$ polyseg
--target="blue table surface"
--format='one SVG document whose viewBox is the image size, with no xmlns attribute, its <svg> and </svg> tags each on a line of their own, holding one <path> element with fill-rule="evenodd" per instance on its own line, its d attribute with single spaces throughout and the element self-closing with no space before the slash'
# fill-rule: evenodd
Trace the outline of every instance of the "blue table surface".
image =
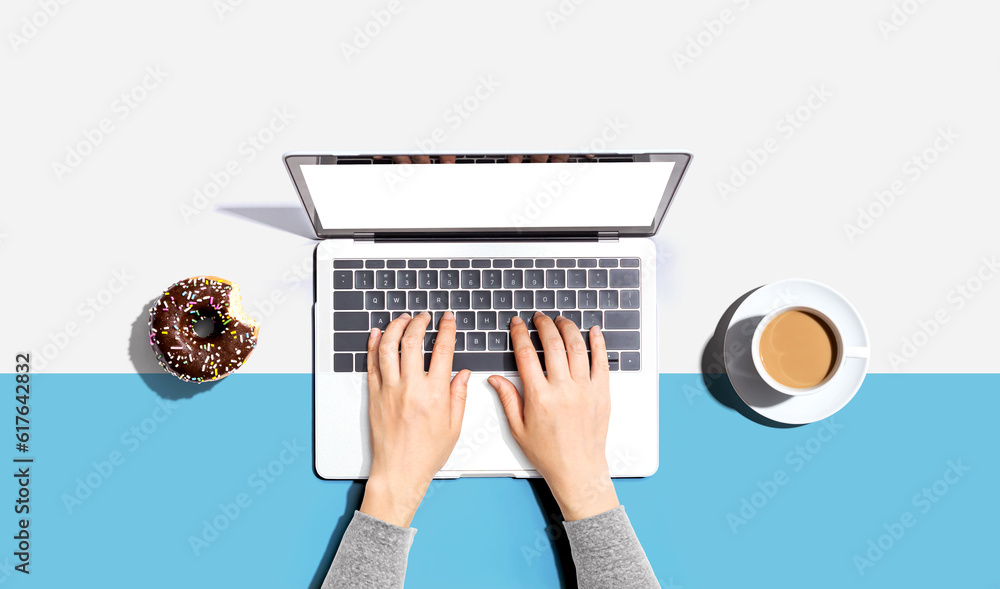
<svg viewBox="0 0 1000 589">
<path fill-rule="evenodd" d="M 709 395 L 699 374 L 660 375 L 660 467 L 654 477 L 615 481 L 618 493 L 663 587 L 997 587 L 1000 468 L 995 424 L 1000 404 L 1000 374 L 869 375 L 855 399 L 832 419 L 798 428 L 775 429 L 751 421 Z M 317 587 L 364 489 L 360 483 L 320 481 L 312 470 L 312 375 L 234 375 L 189 398 L 163 399 L 191 393 L 166 375 L 93 374 L 32 376 L 31 417 L 30 576 L 15 571 L 14 541 L 0 561 L 0 579 L 16 586 L 185 587 Z M 553 508 L 537 484 L 510 479 L 435 481 L 413 521 L 418 531 L 409 559 L 407 587 L 557 587 L 573 575 L 563 571 L 565 538 L 548 514 Z M 17 478 L 7 477 L 5 495 L 12 506 L 17 493 Z M 8 510 L 2 532 L 14 535 L 18 516 Z"/>
</svg>

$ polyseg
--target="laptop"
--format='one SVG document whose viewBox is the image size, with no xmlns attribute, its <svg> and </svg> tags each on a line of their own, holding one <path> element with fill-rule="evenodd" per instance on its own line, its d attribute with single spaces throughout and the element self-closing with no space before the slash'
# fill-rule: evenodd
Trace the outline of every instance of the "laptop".
<svg viewBox="0 0 1000 589">
<path fill-rule="evenodd" d="M 650 237 L 657 232 L 692 157 L 688 153 L 576 154 L 548 157 L 542 154 L 415 154 L 285 153 L 284 164 L 320 241 L 315 250 L 314 357 L 314 468 L 322 479 L 364 479 L 370 470 L 369 426 L 367 414 L 366 342 L 371 327 L 383 328 L 397 315 L 427 310 L 434 317 L 425 340 L 425 370 L 442 313 L 453 310 L 458 324 L 453 371 L 472 370 L 461 438 L 437 478 L 539 476 L 512 438 L 501 404 L 487 379 L 492 373 L 505 375 L 522 391 L 509 338 L 508 322 L 515 314 L 526 321 L 544 367 L 544 355 L 530 319 L 536 310 L 573 320 L 586 336 L 591 325 L 601 325 L 608 347 L 612 404 L 607 445 L 608 464 L 613 477 L 641 477 L 653 474 L 658 466 L 658 410 L 656 249 Z"/>
</svg>

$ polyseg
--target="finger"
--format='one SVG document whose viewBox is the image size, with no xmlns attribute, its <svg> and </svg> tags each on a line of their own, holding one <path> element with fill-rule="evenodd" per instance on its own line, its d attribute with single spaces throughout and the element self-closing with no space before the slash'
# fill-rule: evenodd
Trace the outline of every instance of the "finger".
<svg viewBox="0 0 1000 589">
<path fill-rule="evenodd" d="M 456 335 L 456 321 L 453 313 L 449 310 L 444 313 L 440 321 L 428 373 L 435 378 L 441 378 L 446 379 L 450 377 L 452 370 L 453 359 Z"/>
<path fill-rule="evenodd" d="M 530 156 L 530 163 L 543 163 L 547 162 L 549 156 L 546 154 L 535 154 Z"/>
<path fill-rule="evenodd" d="M 556 328 L 551 318 L 539 311 L 535 313 L 533 320 L 543 347 L 546 369 L 549 379 L 569 379 L 569 372 L 565 348 L 562 336 Z"/>
<path fill-rule="evenodd" d="M 509 155 L 508 158 L 508 163 L 522 163 L 523 161 L 523 155 Z"/>
<path fill-rule="evenodd" d="M 367 369 L 369 389 L 369 393 L 379 390 L 382 381 L 381 377 L 378 351 L 379 347 L 379 341 L 381 338 L 381 331 L 376 327 L 371 330 L 367 346 Z"/>
<path fill-rule="evenodd" d="M 512 344 L 515 356 L 517 369 L 527 390 L 529 386 L 545 380 L 535 348 L 530 339 L 526 325 L 520 317 L 514 316 L 510 322 L 510 328 Z"/>
<path fill-rule="evenodd" d="M 401 343 L 400 375 L 424 374 L 423 361 L 423 341 L 427 326 L 431 318 L 429 313 L 422 311 L 411 320 L 402 336 Z"/>
<path fill-rule="evenodd" d="M 581 333 L 576 324 L 560 315 L 554 323 L 562 336 L 566 350 L 570 376 L 576 381 L 586 381 L 590 379 L 590 373 L 591 369 L 586 346 Z"/>
<path fill-rule="evenodd" d="M 602 331 L 598 326 L 594 326 L 590 329 L 589 336 L 592 358 L 593 358 L 590 373 L 591 380 L 599 385 L 603 385 L 604 390 L 608 390 L 609 386 L 609 364 L 607 355 L 606 344 Z"/>
<path fill-rule="evenodd" d="M 568 162 L 569 157 L 568 153 L 564 155 L 553 155 L 551 159 L 551 163 L 564 163 Z"/>
<path fill-rule="evenodd" d="M 427 164 L 431 163 L 430 156 L 426 155 L 417 155 L 413 157 L 413 163 L 418 164 Z"/>
<path fill-rule="evenodd" d="M 467 385 L 471 375 L 471 371 L 467 370 L 462 370 L 452 379 L 450 388 L 451 394 L 451 424 L 456 434 L 460 431 L 464 417 L 467 397 Z"/>
<path fill-rule="evenodd" d="M 384 384 L 393 384 L 397 382 L 400 376 L 399 357 L 400 338 L 411 319 L 410 315 L 404 314 L 391 321 L 380 338 L 378 350 L 381 378 Z"/>
<path fill-rule="evenodd" d="M 495 390 L 501 403 L 508 421 L 511 430 L 514 435 L 519 437 L 523 429 L 523 407 L 524 401 L 514 385 L 507 379 L 501 376 L 493 375 L 488 378 L 488 381 Z"/>
<path fill-rule="evenodd" d="M 402 156 L 392 156 L 392 162 L 395 164 L 408 164 L 412 163 L 409 156 L 404 155 Z"/>
<path fill-rule="evenodd" d="M 439 163 L 445 163 L 454 164 L 456 160 L 456 155 L 443 155 L 439 157 Z"/>
</svg>

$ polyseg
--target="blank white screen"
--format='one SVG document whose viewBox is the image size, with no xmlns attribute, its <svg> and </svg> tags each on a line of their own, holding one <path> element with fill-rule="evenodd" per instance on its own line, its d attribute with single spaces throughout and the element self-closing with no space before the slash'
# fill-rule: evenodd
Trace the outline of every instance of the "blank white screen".
<svg viewBox="0 0 1000 589">
<path fill-rule="evenodd" d="M 605 163 L 471 164 L 304 165 L 300 168 L 324 230 L 500 228 L 647 227 L 651 225 L 674 166 L 674 162 L 609 162 Z"/>
</svg>

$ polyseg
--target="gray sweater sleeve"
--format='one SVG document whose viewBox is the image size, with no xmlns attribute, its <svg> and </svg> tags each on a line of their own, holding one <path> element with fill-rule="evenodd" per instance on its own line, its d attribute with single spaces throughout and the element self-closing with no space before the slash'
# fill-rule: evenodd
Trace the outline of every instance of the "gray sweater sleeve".
<svg viewBox="0 0 1000 589">
<path fill-rule="evenodd" d="M 580 520 L 564 522 L 577 572 L 579 589 L 624 587 L 631 588 L 660 588 L 659 584 L 622 505 L 606 512 Z"/>
<path fill-rule="evenodd" d="M 356 510 L 354 516 L 347 528 L 321 589 L 364 588 L 402 588 L 405 577 L 408 553 L 417 529 L 392 525 Z"/>
</svg>

